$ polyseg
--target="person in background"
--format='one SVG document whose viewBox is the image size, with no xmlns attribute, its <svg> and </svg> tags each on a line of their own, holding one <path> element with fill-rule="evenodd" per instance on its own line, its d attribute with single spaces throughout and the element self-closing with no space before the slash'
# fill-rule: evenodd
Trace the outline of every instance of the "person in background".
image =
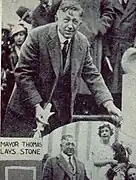
<svg viewBox="0 0 136 180">
<path fill-rule="evenodd" d="M 21 6 L 17 9 L 16 14 L 20 17 L 19 21 L 24 21 L 29 24 L 31 24 L 32 18 L 32 10 L 24 6 Z"/>
<path fill-rule="evenodd" d="M 27 36 L 27 29 L 21 25 L 15 25 L 11 31 L 10 36 L 12 45 L 11 50 L 9 57 L 11 66 L 11 71 L 14 71 L 16 65 L 18 61 L 20 55 L 20 51 L 21 47 L 23 44 Z"/>
<path fill-rule="evenodd" d="M 130 164 L 127 169 L 126 174 L 126 180 L 136 180 L 136 165 L 134 164 Z"/>
<path fill-rule="evenodd" d="M 75 155 L 76 147 L 76 142 L 73 136 L 69 134 L 67 135 L 63 135 L 61 139 L 60 150 L 61 148 L 61 153 L 58 155 L 54 157 L 48 158 L 44 165 L 42 176 L 41 180 L 65 180 L 63 179 L 67 180 L 71 179 L 72 180 L 89 180 L 86 174 L 85 168 L 83 163 L 78 160 Z"/>
<path fill-rule="evenodd" d="M 12 135 L 19 134 L 22 136 L 28 136 L 28 132 L 34 128 L 37 121 L 44 125 L 49 128 L 46 134 L 61 126 L 72 122 L 74 101 L 80 84 L 81 75 L 100 106 L 101 103 L 110 114 L 119 122 L 122 116 L 120 110 L 114 105 L 112 97 L 104 82 L 102 77 L 93 63 L 90 54 L 89 44 L 86 37 L 78 31 L 78 29 L 82 21 L 83 11 L 78 1 L 64 0 L 60 6 L 57 15 L 58 19 L 56 23 L 53 23 L 33 29 L 27 38 L 21 49 L 20 60 L 15 71 L 15 75 L 17 86 L 12 96 L 6 113 L 5 120 L 8 124 L 9 128 L 5 129 L 5 133 Z M 48 119 L 46 113 L 51 111 L 55 113 Z M 27 134 L 22 133 L 24 128 L 27 132 Z M 50 111 L 48 107 L 50 103 L 52 106 Z M 15 127 L 12 122 L 17 122 Z M 25 128 L 21 125 L 24 124 Z"/>
<path fill-rule="evenodd" d="M 114 11 L 116 15 L 116 17 L 112 26 L 107 32 L 103 38 L 103 42 L 104 46 L 103 53 L 102 74 L 107 85 L 109 89 L 113 96 L 114 101 L 117 107 L 121 109 L 122 99 L 122 77 L 123 71 L 121 66 L 121 62 L 122 56 L 127 49 L 134 46 L 134 42 L 136 31 L 136 1 L 134 0 L 112 0 Z"/>
<path fill-rule="evenodd" d="M 4 116 L 8 101 L 9 101 L 11 94 L 12 93 L 15 81 L 14 78 L 14 71 L 19 58 L 20 53 L 20 49 L 25 40 L 27 35 L 27 31 L 26 30 L 23 26 L 19 25 L 17 25 L 13 27 L 9 34 L 9 36 L 10 48 L 8 44 L 8 53 L 6 50 L 6 59 L 4 61 L 8 62 L 5 64 L 7 64 L 5 70 L 5 74 L 3 70 L 3 75 L 2 77 L 4 78 L 5 77 L 6 86 L 6 90 L 5 91 L 4 96 L 2 96 L 2 105 L 4 102 L 5 106 L 5 109 L 3 113 L 3 119 L 4 117 Z"/>
<path fill-rule="evenodd" d="M 32 14 L 32 28 L 35 28 L 39 26 L 49 24 L 47 23 L 55 22 L 55 17 L 58 6 L 58 4 L 61 4 L 59 3 L 54 4 L 56 5 L 51 5 L 47 4 L 49 3 L 49 0 L 40 0 L 40 4 L 35 8 Z"/>
<path fill-rule="evenodd" d="M 92 180 L 108 180 L 107 175 L 108 174 L 106 174 L 109 169 L 110 167 L 111 169 L 111 165 L 115 164 L 115 165 L 117 164 L 117 160 L 114 160 L 113 157 L 113 149 L 112 149 L 110 140 L 112 135 L 113 135 L 113 130 L 110 126 L 109 124 L 104 124 L 100 126 L 99 126 L 98 130 L 98 134 L 100 138 L 100 143 L 97 144 L 92 147 L 92 151 L 89 162 L 88 161 L 88 174 L 91 174 L 92 178 Z M 92 165 L 92 170 L 91 167 L 91 163 Z M 90 170 L 91 173 L 89 173 Z"/>
<path fill-rule="evenodd" d="M 113 159 L 118 161 L 117 165 L 113 164 L 112 166 L 111 164 L 111 168 L 107 171 L 107 176 L 109 180 L 125 180 L 125 173 L 129 163 L 129 156 L 130 156 L 132 152 L 130 148 L 129 147 L 125 147 L 122 143 L 116 142 L 115 141 L 112 145 L 113 153 L 114 151 L 113 155 Z"/>
<path fill-rule="evenodd" d="M 9 57 L 8 59 L 10 52 L 11 46 L 9 34 L 10 34 L 10 28 L 6 23 L 6 26 L 3 22 L 2 25 L 2 29 L 1 50 L 1 83 L 0 87 L 1 93 L 1 123 L 2 125 L 3 121 L 7 105 L 9 97 L 7 81 L 7 76 L 10 66 Z"/>
<path fill-rule="evenodd" d="M 19 7 L 16 12 L 16 13 L 19 17 L 20 18 L 18 24 L 22 25 L 27 28 L 28 33 L 31 31 L 32 27 L 31 22 L 32 24 L 32 12 L 34 12 L 30 9 L 24 6 L 19 6 Z"/>
</svg>

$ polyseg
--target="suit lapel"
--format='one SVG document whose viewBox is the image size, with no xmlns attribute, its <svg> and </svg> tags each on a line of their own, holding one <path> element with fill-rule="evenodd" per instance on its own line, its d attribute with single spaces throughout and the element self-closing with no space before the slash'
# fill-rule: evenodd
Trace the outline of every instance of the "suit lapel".
<svg viewBox="0 0 136 180">
<path fill-rule="evenodd" d="M 115 2 L 113 2 L 114 6 L 114 8 L 118 10 L 123 14 L 124 10 L 122 5 L 120 4 L 119 0 L 115 0 Z"/>
<path fill-rule="evenodd" d="M 76 34 L 72 40 L 71 51 L 71 85 L 73 88 L 73 84 L 74 82 L 76 77 L 79 70 L 80 69 L 83 58 L 84 52 L 83 52 L 84 50 L 83 45 L 80 40 L 80 39 L 77 34 Z"/>
<path fill-rule="evenodd" d="M 57 30 L 57 26 L 55 25 L 51 27 L 50 30 L 49 34 L 48 47 L 49 53 L 51 58 L 51 62 L 55 73 L 57 78 L 58 76 L 60 71 L 61 63 L 61 49 L 58 35 Z"/>
<path fill-rule="evenodd" d="M 57 158 L 57 162 L 59 165 L 72 180 L 72 176 L 73 176 L 71 172 L 70 173 L 70 169 L 68 165 L 68 164 L 61 154 L 56 157 Z"/>
<path fill-rule="evenodd" d="M 80 164 L 76 157 L 74 155 L 74 159 L 76 167 L 76 179 L 78 180 L 81 174 L 81 171 Z"/>
<path fill-rule="evenodd" d="M 124 12 L 122 17 L 122 21 L 123 21 L 134 11 L 136 11 L 136 1 L 134 0 L 129 0 L 126 8 Z"/>
</svg>

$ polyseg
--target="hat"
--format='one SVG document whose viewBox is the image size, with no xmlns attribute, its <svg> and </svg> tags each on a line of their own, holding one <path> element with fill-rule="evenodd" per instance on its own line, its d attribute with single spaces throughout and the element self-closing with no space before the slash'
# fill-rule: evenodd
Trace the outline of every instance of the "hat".
<svg viewBox="0 0 136 180">
<path fill-rule="evenodd" d="M 122 60 L 122 66 L 125 73 L 126 74 L 130 74 L 134 75 L 135 74 L 136 76 L 136 48 L 130 47 L 132 48 L 127 49 L 123 55 Z"/>
<path fill-rule="evenodd" d="M 22 20 L 24 16 L 24 15 L 28 13 L 30 10 L 31 9 L 24 7 L 26 6 L 21 6 L 17 9 L 16 13 Z"/>
<path fill-rule="evenodd" d="M 6 31 L 10 32 L 10 28 L 8 24 L 6 24 L 2 23 L 2 30 L 6 30 Z"/>
<path fill-rule="evenodd" d="M 16 25 L 16 27 L 15 25 L 11 31 L 10 36 L 11 37 L 12 37 L 16 34 L 20 32 L 22 32 L 27 33 L 26 28 L 21 25 Z"/>
</svg>

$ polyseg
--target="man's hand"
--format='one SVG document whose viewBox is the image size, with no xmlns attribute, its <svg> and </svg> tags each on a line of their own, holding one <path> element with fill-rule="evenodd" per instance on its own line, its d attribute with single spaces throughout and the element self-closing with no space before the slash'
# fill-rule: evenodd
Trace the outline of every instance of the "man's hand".
<svg viewBox="0 0 136 180">
<path fill-rule="evenodd" d="M 117 165 L 118 163 L 118 161 L 113 159 L 109 162 L 113 165 Z"/>
<path fill-rule="evenodd" d="M 113 101 L 108 101 L 103 104 L 105 108 L 106 108 L 108 112 L 111 116 L 113 120 L 118 124 L 116 125 L 120 125 L 122 122 L 122 118 L 123 120 L 122 116 L 122 112 L 114 105 Z"/>
<path fill-rule="evenodd" d="M 44 110 L 40 105 L 41 104 L 38 104 L 35 106 L 36 110 L 36 117 L 37 121 L 39 121 L 38 125 L 40 123 L 44 125 L 48 124 L 48 119 L 53 113 L 54 115 L 54 112 L 50 112 L 51 108 L 52 105 L 49 103 L 48 104 Z"/>
</svg>

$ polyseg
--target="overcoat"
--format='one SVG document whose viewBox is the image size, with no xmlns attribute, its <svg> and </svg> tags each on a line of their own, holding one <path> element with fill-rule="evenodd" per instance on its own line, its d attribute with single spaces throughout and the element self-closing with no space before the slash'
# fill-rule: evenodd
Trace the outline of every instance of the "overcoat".
<svg viewBox="0 0 136 180">
<path fill-rule="evenodd" d="M 43 170 L 42 180 L 57 180 L 55 179 L 62 180 L 73 180 L 73 176 L 68 167 L 68 164 L 61 154 L 55 157 L 49 158 L 45 164 Z M 76 174 L 76 180 L 89 180 L 86 175 L 86 173 L 85 168 L 83 163 L 79 161 L 75 156 L 74 158 L 76 167 L 76 171 L 75 176 Z"/>
<path fill-rule="evenodd" d="M 26 124 L 29 118 L 30 128 L 34 122 L 34 106 L 38 103 L 45 104 L 52 101 L 52 96 L 57 84 L 58 80 L 61 70 L 62 55 L 61 48 L 57 31 L 57 23 L 53 23 L 48 25 L 43 26 L 33 29 L 31 33 L 28 36 L 22 47 L 19 61 L 15 71 L 15 77 L 17 86 L 15 87 L 14 91 L 10 100 L 5 119 L 9 125 L 10 120 L 13 127 L 13 123 L 11 119 L 14 119 L 14 122 L 23 122 L 26 118 Z M 96 100 L 97 104 L 101 104 L 108 100 L 112 100 L 111 95 L 104 82 L 102 77 L 92 62 L 92 59 L 90 55 L 89 44 L 86 37 L 84 35 L 77 31 L 73 38 L 71 46 L 71 51 L 68 57 L 71 63 L 71 71 L 70 69 L 71 77 L 71 99 L 70 103 L 71 111 L 71 117 L 73 112 L 74 101 L 80 85 L 81 76 L 87 84 L 90 90 L 94 96 Z M 57 99 L 55 108 L 57 112 L 61 109 L 57 104 Z M 13 113 L 16 113 L 13 118 Z M 12 116 L 12 118 L 9 117 Z"/>
<path fill-rule="evenodd" d="M 104 56 L 106 56 L 109 58 L 111 65 L 113 69 L 113 72 L 108 72 L 105 75 L 104 73 L 106 82 L 109 88 L 112 93 L 121 93 L 122 91 L 122 73 L 123 73 L 121 65 L 121 60 L 122 56 L 127 49 L 134 46 L 134 41 L 136 34 L 136 1 L 134 0 L 129 0 L 127 6 L 125 10 L 124 10 L 122 5 L 119 2 L 119 0 L 114 0 L 113 3 L 114 10 L 116 14 L 116 18 L 111 28 L 107 33 L 104 38 Z"/>
</svg>

